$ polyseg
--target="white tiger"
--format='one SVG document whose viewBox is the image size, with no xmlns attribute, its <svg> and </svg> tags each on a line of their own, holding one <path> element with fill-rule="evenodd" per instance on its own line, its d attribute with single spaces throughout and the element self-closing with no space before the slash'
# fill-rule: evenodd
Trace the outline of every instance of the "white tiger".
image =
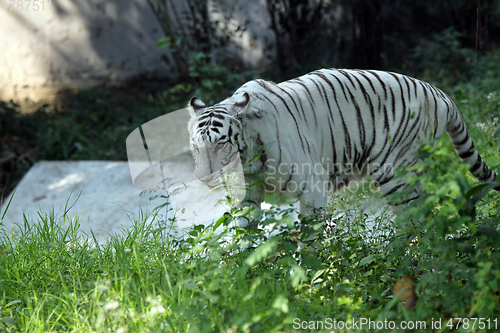
<svg viewBox="0 0 500 333">
<path fill-rule="evenodd" d="M 446 129 L 462 161 L 471 165 L 469 171 L 479 180 L 490 182 L 497 180 L 497 175 L 482 159 L 476 150 L 457 107 L 447 95 L 432 85 L 404 75 L 382 71 L 321 69 L 279 84 L 262 80 L 248 81 L 230 97 L 219 103 L 209 107 L 194 96 L 189 103 L 191 118 L 189 126 L 191 148 L 196 162 L 195 178 L 208 184 L 216 180 L 221 172 L 239 151 L 244 166 L 245 177 L 257 185 L 250 189 L 243 205 L 251 204 L 258 209 L 267 193 L 275 193 L 287 200 L 300 198 L 300 214 L 309 214 L 313 208 L 324 208 L 327 203 L 328 193 L 367 176 L 379 188 L 383 196 L 402 191 L 407 185 L 403 178 L 394 177 L 394 170 L 404 165 L 411 166 L 418 162 L 416 151 L 421 143 L 435 144 Z M 391 203 L 397 206 L 418 198 L 420 191 L 416 188 L 405 201 Z"/>
</svg>

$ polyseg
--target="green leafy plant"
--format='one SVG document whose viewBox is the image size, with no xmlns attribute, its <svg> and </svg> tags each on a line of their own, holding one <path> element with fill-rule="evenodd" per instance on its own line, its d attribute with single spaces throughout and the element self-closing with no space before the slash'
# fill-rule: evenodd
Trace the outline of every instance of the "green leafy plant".
<svg viewBox="0 0 500 333">
<path fill-rule="evenodd" d="M 425 71 L 430 71 L 434 77 L 458 77 L 464 79 L 468 78 L 475 73 L 473 64 L 476 57 L 473 50 L 462 47 L 460 39 L 463 35 L 452 27 L 451 27 L 433 35 L 433 41 L 429 43 L 426 47 L 417 47 L 411 55 L 415 65 L 416 70 L 420 72 Z"/>
<path fill-rule="evenodd" d="M 186 55 L 185 61 L 187 68 L 185 79 L 181 82 L 168 89 L 163 93 L 162 97 L 164 101 L 182 102 L 186 105 L 190 98 L 195 95 L 202 99 L 205 103 L 212 104 L 216 103 L 228 97 L 240 86 L 247 81 L 255 77 L 255 71 L 246 71 L 237 74 L 227 66 L 217 63 L 213 58 L 213 54 L 200 51 L 186 49 L 179 40 L 173 41 L 168 36 L 159 40 L 158 45 L 160 49 L 167 48 L 170 50 L 176 50 Z"/>
</svg>

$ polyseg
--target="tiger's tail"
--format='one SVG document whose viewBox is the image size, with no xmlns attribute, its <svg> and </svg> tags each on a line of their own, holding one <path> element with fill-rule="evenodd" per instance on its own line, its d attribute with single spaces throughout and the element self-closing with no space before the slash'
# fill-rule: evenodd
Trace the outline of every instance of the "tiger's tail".
<svg viewBox="0 0 500 333">
<path fill-rule="evenodd" d="M 457 153 L 464 163 L 470 164 L 469 171 L 480 181 L 489 182 L 493 182 L 500 179 L 495 171 L 492 170 L 484 161 L 479 154 L 469 134 L 463 119 L 455 105 L 454 106 L 454 111 L 447 124 L 446 129 Z M 496 186 L 493 190 L 500 191 L 500 186 Z"/>
</svg>

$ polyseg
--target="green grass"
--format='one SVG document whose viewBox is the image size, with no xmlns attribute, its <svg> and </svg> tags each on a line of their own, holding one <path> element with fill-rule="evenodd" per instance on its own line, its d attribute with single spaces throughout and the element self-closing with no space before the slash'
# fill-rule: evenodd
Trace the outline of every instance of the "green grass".
<svg viewBox="0 0 500 333">
<path fill-rule="evenodd" d="M 227 226 L 224 217 L 216 225 L 194 227 L 185 239 L 174 238 L 157 218 L 153 224 L 144 224 L 148 217 L 134 218 L 135 224 L 121 235 L 110 236 L 105 244 L 98 244 L 92 236 L 79 233 L 79 219 L 40 213 L 38 218 L 23 225 L 18 233 L 4 231 L 0 238 L 0 331 L 53 332 L 157 332 L 164 331 L 187 332 L 298 332 L 297 320 L 307 327 L 327 318 L 346 321 L 350 318 L 369 318 L 374 321 L 403 320 L 424 321 L 431 326 L 430 318 L 472 317 L 497 318 L 499 313 L 498 286 L 500 256 L 496 250 L 500 239 L 497 229 L 499 222 L 496 200 L 480 207 L 477 222 L 470 222 L 469 215 L 455 216 L 449 213 L 455 208 L 442 193 L 423 196 L 425 201 L 438 199 L 442 207 L 428 216 L 424 231 L 421 227 L 388 222 L 390 213 L 382 212 L 376 220 L 377 234 L 368 233 L 367 215 L 361 213 L 362 195 L 338 195 L 336 208 L 330 208 L 329 219 L 338 225 L 334 228 L 327 228 L 316 248 L 298 248 L 293 239 L 294 218 L 291 210 L 280 211 L 270 210 L 262 219 L 262 225 L 276 222 L 276 215 L 281 213 L 280 235 L 269 237 L 262 231 L 245 231 Z M 408 311 L 393 298 L 393 290 L 398 280 L 408 274 L 417 281 L 416 293 L 420 299 L 415 309 Z M 301 228 L 306 234 L 308 226 L 324 228 L 324 219 L 303 221 Z M 453 228 L 441 228 L 442 216 L 447 216 Z M 451 180 L 445 184 L 453 187 Z"/>
<path fill-rule="evenodd" d="M 238 229 L 233 242 L 228 241 L 228 235 L 235 233 L 227 227 L 221 232 L 215 232 L 215 226 L 194 228 L 186 240 L 173 239 L 155 224 L 147 225 L 140 219 L 123 235 L 110 237 L 104 246 L 78 233 L 79 221 L 68 217 L 40 213 L 39 218 L 23 226 L 19 234 L 3 233 L 0 245 L 0 330 L 16 330 L 34 332 L 57 331 L 105 332 L 122 330 L 129 332 L 156 331 L 185 331 L 196 332 L 231 331 L 292 332 L 293 318 L 320 318 L 324 316 L 347 319 L 347 315 L 359 307 L 364 293 L 356 285 L 357 275 L 331 276 L 328 289 L 321 285 L 320 272 L 337 263 L 321 264 L 317 254 L 299 250 L 287 230 L 282 237 L 271 238 L 266 241 L 262 234 L 248 233 Z M 355 231 L 342 229 L 353 238 L 352 244 L 362 242 L 361 229 Z M 256 242 L 261 239 L 258 249 L 245 249 L 241 243 Z M 357 267 L 362 252 L 345 259 Z M 383 252 L 365 247 L 365 251 L 375 251 L 378 259 Z M 331 287 L 335 287 L 337 295 L 327 292 Z M 275 222 L 272 213 L 266 221 Z M 284 223 L 292 221 L 285 213 Z M 61 227 L 64 223 L 69 224 L 68 230 Z M 313 273 L 317 277 L 310 282 Z"/>
<path fill-rule="evenodd" d="M 462 332 L 493 331 L 493 320 L 500 320 L 500 196 L 474 180 L 456 155 L 449 139 L 444 138 L 436 150 L 423 147 L 425 173 L 414 181 L 421 184 L 424 195 L 393 223 L 385 212 L 375 219 L 378 233 L 369 233 L 368 216 L 361 211 L 364 194 L 337 197 L 326 217 L 302 220 L 301 231 L 322 230 L 316 247 L 298 247 L 292 230 L 298 226 L 288 210 L 280 221 L 282 234 L 270 238 L 261 230 L 246 231 L 229 227 L 231 217 L 219 220 L 220 226 L 200 226 L 193 229 L 184 240 L 169 235 L 158 221 L 148 226 L 145 216 L 132 217 L 135 224 L 121 235 L 110 236 L 106 244 L 98 244 L 91 235 L 78 234 L 79 220 L 44 212 L 26 222 L 17 234 L 5 229 L 0 232 L 0 332 L 294 332 L 311 330 L 327 318 L 342 320 L 366 318 L 375 321 L 424 321 L 429 332 L 433 321 L 441 319 L 443 331 L 450 331 L 448 324 Z M 500 123 L 494 121 L 500 114 L 500 55 L 490 55 L 479 59 L 469 78 L 422 74 L 423 78 L 441 88 L 455 100 L 466 120 L 470 134 L 484 159 L 498 171 L 500 163 Z M 128 130 L 137 124 L 116 114 L 110 119 L 100 119 L 113 109 L 113 105 L 90 96 L 97 108 L 88 110 L 89 118 L 81 119 L 77 108 L 51 120 L 63 139 L 71 118 L 78 130 L 65 141 L 53 143 L 59 153 L 67 151 L 69 158 L 84 158 L 95 153 L 103 158 L 118 155 Z M 393 295 L 396 284 L 406 276 L 414 282 L 414 294 L 418 299 L 414 308 L 408 309 Z M 451 318 L 473 318 L 490 319 L 490 328 L 468 327 Z M 271 210 L 261 219 L 263 225 L 276 222 L 279 211 Z M 100 136 L 110 146 L 109 151 L 102 151 L 102 145 L 92 144 Z M 139 121 L 154 119 L 155 112 L 138 115 Z M 426 216 L 421 224 L 410 223 L 410 216 Z M 326 221 L 334 222 L 338 227 L 326 228 Z M 361 331 L 374 331 L 365 326 Z"/>
</svg>

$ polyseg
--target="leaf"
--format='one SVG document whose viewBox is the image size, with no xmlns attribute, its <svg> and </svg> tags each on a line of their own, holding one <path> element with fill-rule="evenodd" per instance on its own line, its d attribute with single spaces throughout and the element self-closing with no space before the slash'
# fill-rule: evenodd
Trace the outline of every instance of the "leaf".
<svg viewBox="0 0 500 333">
<path fill-rule="evenodd" d="M 384 300 L 381 295 L 380 295 L 374 290 L 370 288 L 367 288 L 367 291 L 369 295 L 381 303 L 385 302 L 384 301 Z"/>
<path fill-rule="evenodd" d="M 203 79 L 201 82 L 202 86 L 207 89 L 213 89 L 213 87 L 214 85 L 212 80 L 210 79 Z"/>
<path fill-rule="evenodd" d="M 474 204 L 480 201 L 495 185 L 496 184 L 488 183 L 481 183 L 474 186 L 465 193 L 465 197 L 472 200 Z"/>
<path fill-rule="evenodd" d="M 12 317 L 5 317 L 1 319 L 1 323 L 2 322 L 8 325 L 15 326 L 16 324 L 15 319 Z"/>
<path fill-rule="evenodd" d="M 12 301 L 7 304 L 6 304 L 4 308 L 9 308 L 16 304 L 18 304 L 22 302 L 22 300 L 20 299 L 16 299 Z"/>
<path fill-rule="evenodd" d="M 306 253 L 302 253 L 301 257 L 304 263 L 305 264 L 311 268 L 319 268 L 321 264 L 321 262 L 315 257 Z"/>
<path fill-rule="evenodd" d="M 291 283 L 294 288 L 298 286 L 301 282 L 306 281 L 307 278 L 305 273 L 306 273 L 304 269 L 297 265 L 292 265 L 293 271 L 292 269 Z"/>
<path fill-rule="evenodd" d="M 370 255 L 366 257 L 361 260 L 360 265 L 363 266 L 367 265 L 373 261 L 375 260 L 374 255 Z"/>
<path fill-rule="evenodd" d="M 8 203 L 5 207 L 2 216 L 1 215 L 0 220 L 3 220 L 11 204 L 13 198 L 16 192 L 15 189 L 12 193 L 12 194 Z M 2 213 L 2 211 L 3 199 L 0 199 L 0 213 Z"/>
<path fill-rule="evenodd" d="M 195 52 L 194 59 L 197 61 L 201 61 L 199 60 L 206 59 L 208 57 L 205 53 L 201 52 L 197 52 L 196 54 Z"/>
<path fill-rule="evenodd" d="M 288 300 L 284 295 L 280 294 L 275 300 L 273 304 L 273 308 L 277 309 L 284 313 L 287 313 L 289 309 L 288 302 Z"/>
<path fill-rule="evenodd" d="M 174 47 L 177 48 L 179 48 L 180 44 L 181 46 L 182 41 L 182 37 L 177 37 L 174 43 Z"/>
<path fill-rule="evenodd" d="M 162 37 L 164 38 L 160 38 L 157 43 L 157 48 L 160 49 L 170 48 L 172 46 L 171 39 L 170 37 Z"/>
<path fill-rule="evenodd" d="M 285 239 L 284 239 L 281 241 L 282 245 L 283 249 L 284 249 L 289 252 L 294 252 L 296 251 L 298 246 L 297 242 L 290 241 Z"/>
<path fill-rule="evenodd" d="M 276 244 L 277 244 L 276 240 L 272 239 L 273 240 L 269 240 L 255 249 L 255 251 L 250 254 L 245 261 L 246 265 L 253 266 L 267 257 L 272 253 L 276 251 Z"/>
<path fill-rule="evenodd" d="M 289 229 L 293 229 L 295 227 L 294 222 L 295 224 L 295 217 L 291 215 L 285 214 L 284 214 L 281 220 L 283 222 L 281 223 L 286 223 L 286 224 Z"/>
<path fill-rule="evenodd" d="M 215 223 L 213 227 L 213 230 L 216 230 L 219 226 L 225 222 L 227 218 L 225 217 L 228 215 L 224 214 L 223 216 L 218 219 Z"/>
<path fill-rule="evenodd" d="M 314 284 L 319 277 L 323 274 L 325 273 L 326 269 L 321 269 L 323 270 L 318 270 L 314 275 L 311 281 L 312 284 Z"/>
<path fill-rule="evenodd" d="M 458 185 L 460 189 L 461 194 L 465 196 L 466 198 L 466 194 L 465 194 L 469 189 L 470 187 L 468 182 L 464 176 L 462 174 L 458 173 L 457 173 L 454 178 Z"/>
</svg>

